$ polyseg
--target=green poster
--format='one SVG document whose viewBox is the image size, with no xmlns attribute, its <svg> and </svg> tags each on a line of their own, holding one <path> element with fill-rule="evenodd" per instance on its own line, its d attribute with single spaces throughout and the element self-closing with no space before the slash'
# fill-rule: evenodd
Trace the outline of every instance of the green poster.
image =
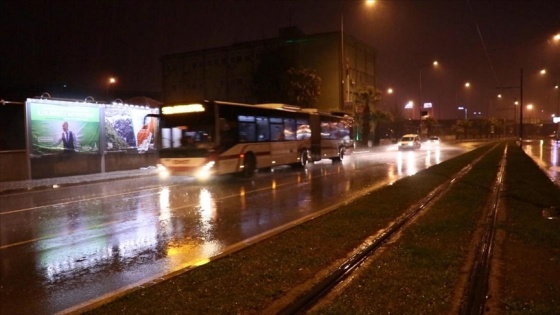
<svg viewBox="0 0 560 315">
<path fill-rule="evenodd" d="M 95 153 L 99 152 L 99 139 L 100 135 L 99 112 L 99 107 L 95 106 L 81 106 L 71 102 L 42 101 L 28 101 L 31 121 L 32 149 L 33 154 L 45 154 L 63 152 L 78 152 Z"/>
</svg>

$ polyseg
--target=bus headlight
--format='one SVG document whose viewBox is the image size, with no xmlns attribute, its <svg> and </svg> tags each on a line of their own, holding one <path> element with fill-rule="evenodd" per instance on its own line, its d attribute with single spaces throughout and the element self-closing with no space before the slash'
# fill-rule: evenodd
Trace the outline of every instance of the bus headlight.
<svg viewBox="0 0 560 315">
<path fill-rule="evenodd" d="M 169 177 L 170 174 L 168 170 L 165 166 L 161 164 L 157 164 L 157 167 L 158 173 L 161 178 L 165 178 Z"/>
<path fill-rule="evenodd" d="M 205 179 L 209 178 L 212 172 L 211 170 L 214 166 L 215 165 L 215 161 L 209 161 L 201 167 L 199 171 L 197 172 L 195 176 L 200 179 Z"/>
</svg>

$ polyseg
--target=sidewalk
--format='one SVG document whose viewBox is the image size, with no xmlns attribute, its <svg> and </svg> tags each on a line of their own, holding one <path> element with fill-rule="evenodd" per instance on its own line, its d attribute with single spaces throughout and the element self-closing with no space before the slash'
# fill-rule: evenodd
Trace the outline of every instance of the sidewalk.
<svg viewBox="0 0 560 315">
<path fill-rule="evenodd" d="M 130 178 L 134 177 L 155 175 L 158 170 L 154 167 L 149 167 L 133 170 L 119 171 L 100 173 L 53 178 L 37 179 L 14 181 L 0 182 L 0 194 L 27 190 L 55 188 L 62 186 L 66 186 L 110 180 L 122 178 Z"/>
</svg>

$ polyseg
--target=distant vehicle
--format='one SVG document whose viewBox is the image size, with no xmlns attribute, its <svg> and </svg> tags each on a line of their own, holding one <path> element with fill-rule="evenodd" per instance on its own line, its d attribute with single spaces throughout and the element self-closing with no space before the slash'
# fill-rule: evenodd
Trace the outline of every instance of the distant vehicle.
<svg viewBox="0 0 560 315">
<path fill-rule="evenodd" d="M 420 137 L 416 134 L 407 134 L 402 137 L 398 143 L 398 149 L 401 150 L 412 150 L 419 149 L 421 146 Z"/>
<path fill-rule="evenodd" d="M 351 153 L 353 146 L 353 118 L 343 114 L 320 112 L 315 109 L 303 109 L 297 106 L 282 104 L 259 104 L 255 105 L 206 100 L 199 103 L 162 105 L 159 115 L 152 114 L 147 116 L 159 118 L 157 142 L 160 163 L 159 167 L 163 174 L 195 176 L 200 179 L 226 174 L 236 174 L 246 177 L 251 177 L 257 169 L 283 165 L 304 166 L 309 162 L 330 159 L 334 162 L 340 162 L 345 155 Z"/>
<path fill-rule="evenodd" d="M 435 144 L 439 144 L 440 142 L 440 138 L 437 136 L 430 136 L 428 140 L 429 143 Z"/>
</svg>

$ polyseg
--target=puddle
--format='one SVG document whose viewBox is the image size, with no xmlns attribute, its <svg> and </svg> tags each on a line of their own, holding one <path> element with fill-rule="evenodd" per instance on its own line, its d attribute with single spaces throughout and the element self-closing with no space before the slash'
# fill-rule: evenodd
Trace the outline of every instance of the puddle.
<svg viewBox="0 0 560 315">
<path fill-rule="evenodd" d="M 560 208 L 558 207 L 549 207 L 551 208 L 546 208 L 542 210 L 542 216 L 547 219 L 560 219 Z"/>
</svg>

